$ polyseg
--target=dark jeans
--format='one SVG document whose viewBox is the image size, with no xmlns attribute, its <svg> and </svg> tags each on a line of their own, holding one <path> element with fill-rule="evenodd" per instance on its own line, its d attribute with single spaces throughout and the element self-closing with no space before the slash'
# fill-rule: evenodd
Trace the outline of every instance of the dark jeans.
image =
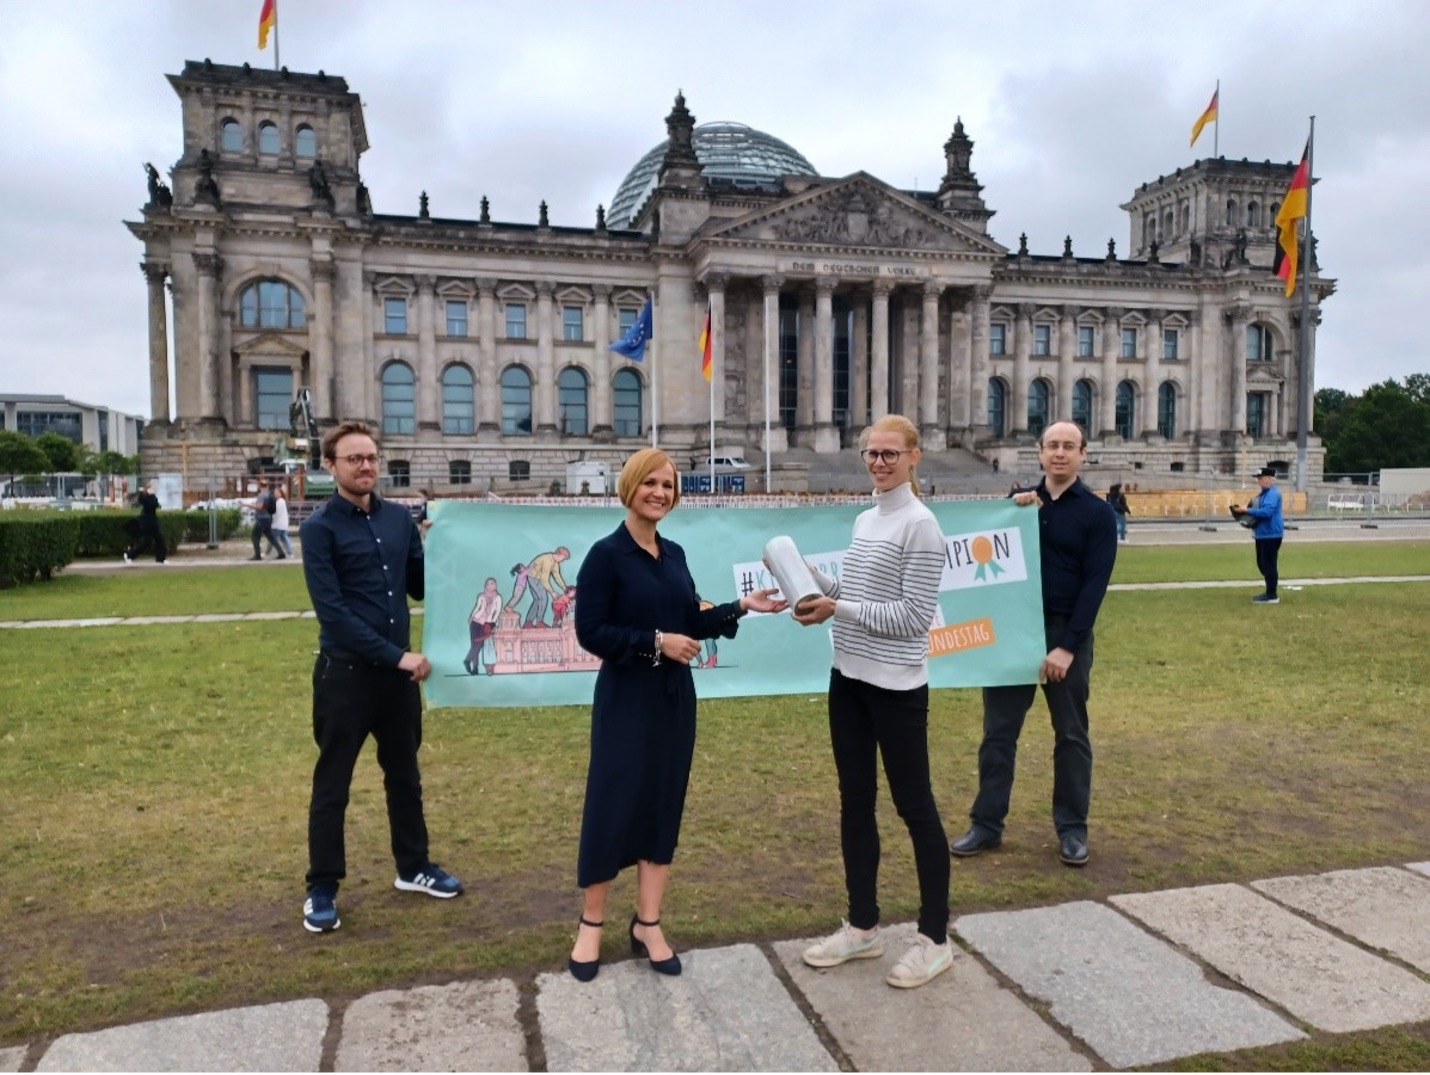
<svg viewBox="0 0 1430 1075">
<path fill-rule="evenodd" d="M 885 689 L 844 676 L 835 669 L 830 676 L 829 721 L 840 794 L 840 829 L 851 925 L 868 930 L 880 922 L 877 889 L 880 843 L 876 817 L 877 787 L 876 755 L 881 754 L 892 800 L 912 839 L 921 900 L 918 930 L 938 944 L 947 939 L 950 866 L 946 838 L 931 788 L 927 740 L 928 686 L 905 691 Z"/>
<path fill-rule="evenodd" d="M 314 771 L 309 818 L 310 867 L 306 878 L 309 886 L 320 883 L 337 884 L 345 875 L 344 819 L 355 762 L 369 734 L 377 741 L 377 758 L 383 772 L 393 855 L 400 873 L 408 876 L 429 864 L 428 846 L 417 757 L 422 735 L 420 690 L 405 671 L 354 660 L 341 660 L 324 653 L 317 657 L 313 675 L 313 733 L 320 752 Z"/>
<path fill-rule="evenodd" d="M 161 530 L 157 524 L 151 525 L 145 525 L 141 523 L 136 530 L 133 542 L 126 551 L 128 558 L 132 560 L 137 558 L 152 547 L 154 551 L 156 562 L 164 562 L 167 558 L 167 547 Z"/>
<path fill-rule="evenodd" d="M 1277 596 L 1277 589 L 1279 581 L 1278 568 L 1279 551 L 1283 538 L 1259 538 L 1254 541 L 1258 571 L 1265 578 L 1266 594 L 1273 597 Z"/>
<path fill-rule="evenodd" d="M 1092 755 L 1087 707 L 1093 658 L 1093 640 L 1091 632 L 1078 650 L 1064 680 L 1043 685 L 1055 738 L 1052 813 L 1057 832 L 1086 835 L 1092 771 Z M 984 736 L 979 751 L 979 790 L 970 813 L 973 825 L 987 832 L 1001 836 L 1011 796 L 1018 739 L 1036 692 L 1035 684 L 984 688 Z M 1049 653 L 1064 630 L 1066 620 L 1047 618 L 1045 628 Z"/>
<path fill-rule="evenodd" d="M 266 513 L 260 513 L 256 518 L 251 532 L 251 536 L 255 557 L 260 556 L 263 537 L 267 538 L 269 546 L 281 556 L 285 555 L 282 547 L 273 536 L 272 527 L 272 516 Z"/>
</svg>

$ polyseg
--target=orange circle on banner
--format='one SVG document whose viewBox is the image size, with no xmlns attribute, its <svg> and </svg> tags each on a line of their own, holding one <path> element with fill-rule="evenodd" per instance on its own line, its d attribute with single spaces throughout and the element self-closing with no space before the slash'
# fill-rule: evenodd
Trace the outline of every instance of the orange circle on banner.
<svg viewBox="0 0 1430 1075">
<path fill-rule="evenodd" d="M 991 541 L 988 537 L 981 535 L 971 541 L 971 553 L 976 562 L 980 564 L 987 564 L 993 559 L 993 546 Z"/>
</svg>

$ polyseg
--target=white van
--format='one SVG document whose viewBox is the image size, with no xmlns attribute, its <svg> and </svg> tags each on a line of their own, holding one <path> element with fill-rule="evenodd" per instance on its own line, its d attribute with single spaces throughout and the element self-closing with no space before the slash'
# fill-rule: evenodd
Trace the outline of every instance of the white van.
<svg viewBox="0 0 1430 1075">
<path fill-rule="evenodd" d="M 747 471 L 752 469 L 752 465 L 740 454 L 721 454 L 702 459 L 698 458 L 692 459 L 692 471 L 709 471 L 713 465 L 716 472 L 730 473 Z"/>
</svg>

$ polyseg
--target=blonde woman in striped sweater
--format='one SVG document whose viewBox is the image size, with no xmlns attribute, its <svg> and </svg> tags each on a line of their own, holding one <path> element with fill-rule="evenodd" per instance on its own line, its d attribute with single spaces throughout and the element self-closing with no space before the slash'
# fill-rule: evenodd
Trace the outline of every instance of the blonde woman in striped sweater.
<svg viewBox="0 0 1430 1075">
<path fill-rule="evenodd" d="M 903 415 L 888 415 L 877 420 L 860 437 L 860 451 L 874 485 L 874 506 L 858 516 L 838 581 L 815 572 L 825 596 L 812 600 L 795 620 L 809 626 L 832 619 L 834 653 L 828 702 L 831 739 L 839 784 L 841 838 L 849 911 L 839 931 L 804 952 L 804 961 L 814 967 L 832 967 L 854 959 L 882 957 L 877 887 L 880 846 L 876 817 L 877 759 L 881 755 L 893 802 L 913 841 L 921 904 L 916 941 L 885 979 L 900 989 L 920 986 L 950 967 L 953 955 L 947 932 L 950 867 L 945 835 L 930 784 L 928 743 L 928 631 L 934 617 L 944 554 L 943 538 L 934 516 L 919 499 L 915 469 L 921 457 L 916 427 Z"/>
</svg>

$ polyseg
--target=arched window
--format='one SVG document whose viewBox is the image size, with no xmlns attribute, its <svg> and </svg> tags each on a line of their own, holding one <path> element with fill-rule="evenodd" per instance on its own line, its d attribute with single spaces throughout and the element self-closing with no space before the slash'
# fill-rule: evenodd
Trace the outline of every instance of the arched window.
<svg viewBox="0 0 1430 1075">
<path fill-rule="evenodd" d="M 1270 206 L 1267 222 L 1267 227 L 1273 230 L 1276 230 L 1276 219 L 1279 213 L 1281 203 L 1273 201 Z"/>
<path fill-rule="evenodd" d="M 1050 387 L 1046 379 L 1038 378 L 1031 382 L 1029 389 L 1027 421 L 1028 432 L 1037 438 L 1048 424 Z"/>
<path fill-rule="evenodd" d="M 1161 385 L 1158 392 L 1158 431 L 1161 436 L 1169 440 L 1176 436 L 1176 411 L 1177 401 L 1176 386 L 1169 380 Z"/>
<path fill-rule="evenodd" d="M 530 374 L 522 367 L 513 365 L 506 368 L 501 375 L 502 433 L 512 435 L 530 434 L 532 430 L 532 380 Z"/>
<path fill-rule="evenodd" d="M 613 396 L 613 430 L 616 436 L 636 437 L 641 435 L 643 426 L 642 403 L 642 385 L 639 375 L 632 369 L 622 369 L 615 374 L 612 384 Z"/>
<path fill-rule="evenodd" d="M 1187 200 L 1180 203 L 1180 233 L 1185 234 L 1190 230 L 1190 209 Z"/>
<path fill-rule="evenodd" d="M 1090 431 L 1092 427 L 1093 385 L 1090 380 L 1083 378 L 1074 383 L 1072 397 L 1072 420 L 1081 426 L 1085 432 Z"/>
<path fill-rule="evenodd" d="M 415 432 L 415 379 L 412 368 L 404 362 L 394 360 L 382 370 L 381 383 L 382 431 L 385 434 L 411 434 Z"/>
<path fill-rule="evenodd" d="M 1143 239 L 1143 246 L 1146 247 L 1156 240 L 1156 223 L 1155 214 L 1149 214 L 1144 218 Z"/>
<path fill-rule="evenodd" d="M 1226 224 L 1229 226 L 1236 226 L 1237 222 L 1237 204 L 1235 199 L 1229 199 L 1226 204 Z"/>
<path fill-rule="evenodd" d="M 265 279 L 250 285 L 241 292 L 239 304 L 241 327 L 248 328 L 302 329 L 306 326 L 304 301 L 300 292 L 286 282 L 278 279 Z"/>
<path fill-rule="evenodd" d="M 1163 224 L 1162 239 L 1164 243 L 1173 237 L 1174 231 L 1174 211 L 1169 207 L 1163 214 Z"/>
<path fill-rule="evenodd" d="M 558 406 L 560 430 L 563 435 L 583 436 L 588 433 L 588 381 L 584 371 L 574 367 L 567 367 L 558 375 Z"/>
<path fill-rule="evenodd" d="M 443 434 L 472 434 L 474 430 L 474 376 L 470 368 L 462 364 L 454 364 L 447 367 L 442 374 Z"/>
<path fill-rule="evenodd" d="M 1269 327 L 1259 323 L 1253 323 L 1247 327 L 1245 356 L 1247 361 L 1270 361 L 1274 356 L 1272 335 Z"/>
<path fill-rule="evenodd" d="M 1124 380 L 1117 385 L 1115 401 L 1115 432 L 1125 440 L 1133 438 L 1134 432 L 1135 408 L 1135 388 L 1132 382 Z"/>
<path fill-rule="evenodd" d="M 220 148 L 222 152 L 241 152 L 243 148 L 243 139 L 241 126 L 238 120 L 230 117 L 223 120 L 220 127 Z"/>
<path fill-rule="evenodd" d="M 1253 200 L 1247 204 L 1246 211 L 1246 228 L 1254 228 L 1259 226 L 1259 206 L 1257 202 Z"/>
<path fill-rule="evenodd" d="M 277 155 L 280 148 L 278 127 L 272 121 L 263 121 L 258 128 L 258 149 L 261 154 L 272 155 Z"/>
<path fill-rule="evenodd" d="M 294 150 L 297 157 L 304 158 L 312 158 L 317 156 L 317 143 L 315 131 L 309 126 L 305 124 L 297 127 L 295 134 Z"/>
<path fill-rule="evenodd" d="M 1006 399 L 1007 391 L 1004 382 L 998 378 L 990 378 L 988 385 L 988 424 L 993 437 L 997 439 L 1004 438 L 1006 431 Z"/>
</svg>

